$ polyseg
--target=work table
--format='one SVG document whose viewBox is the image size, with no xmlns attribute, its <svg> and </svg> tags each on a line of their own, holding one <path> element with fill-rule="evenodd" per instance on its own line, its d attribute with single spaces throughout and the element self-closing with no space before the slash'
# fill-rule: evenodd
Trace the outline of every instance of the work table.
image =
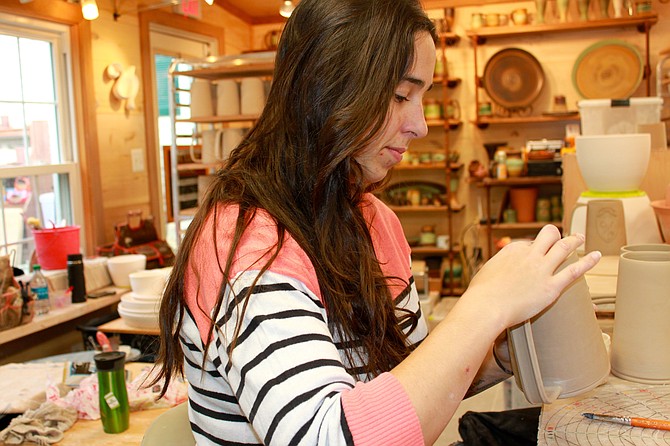
<svg viewBox="0 0 670 446">
<path fill-rule="evenodd" d="M 74 303 L 63 308 L 53 309 L 48 313 L 43 315 L 35 316 L 31 322 L 16 327 L 8 330 L 0 331 L 0 345 L 10 342 L 55 326 L 78 318 L 92 313 L 96 311 L 117 303 L 120 301 L 120 296 L 127 290 L 120 288 L 110 288 L 116 291 L 115 295 L 92 299 L 88 299 L 83 303 Z"/>
</svg>

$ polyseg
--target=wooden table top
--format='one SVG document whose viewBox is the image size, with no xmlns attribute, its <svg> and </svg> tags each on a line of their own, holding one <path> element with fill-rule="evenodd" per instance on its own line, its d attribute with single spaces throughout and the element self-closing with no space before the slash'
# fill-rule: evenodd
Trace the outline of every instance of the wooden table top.
<svg viewBox="0 0 670 446">
<path fill-rule="evenodd" d="M 152 335 L 156 336 L 160 335 L 160 331 L 158 327 L 150 328 L 139 328 L 128 325 L 123 318 L 119 318 L 99 326 L 97 330 L 107 333 L 139 334 L 148 335 Z"/>
</svg>

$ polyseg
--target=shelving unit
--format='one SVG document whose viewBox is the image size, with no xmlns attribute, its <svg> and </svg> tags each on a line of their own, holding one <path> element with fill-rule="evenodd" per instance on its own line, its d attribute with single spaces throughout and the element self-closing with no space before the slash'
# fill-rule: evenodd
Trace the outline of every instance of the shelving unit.
<svg viewBox="0 0 670 446">
<path fill-rule="evenodd" d="M 485 189 L 485 205 L 487 218 L 485 224 L 487 242 L 488 254 L 489 259 L 493 253 L 493 234 L 495 230 L 503 230 L 508 232 L 522 230 L 531 230 L 535 231 L 540 229 L 548 223 L 544 222 L 510 223 L 493 222 L 491 215 L 491 189 L 503 187 L 507 188 L 550 185 L 562 185 L 562 176 L 535 176 L 533 177 L 519 177 L 504 179 L 499 179 L 485 178 L 476 185 Z M 554 221 L 552 223 L 561 229 L 562 223 Z"/>
<path fill-rule="evenodd" d="M 586 32 L 600 30 L 620 28 L 636 28 L 645 35 L 644 68 L 643 77 L 646 83 L 646 92 L 647 96 L 651 95 L 650 36 L 649 35 L 651 27 L 658 22 L 658 15 L 654 13 L 646 13 L 630 17 L 613 18 L 553 24 L 534 24 L 510 26 L 487 27 L 467 31 L 466 35 L 470 38 L 473 48 L 475 83 L 475 94 L 476 110 L 479 110 L 480 100 L 480 91 L 483 87 L 483 81 L 479 73 L 478 47 L 485 44 L 487 40 L 512 37 L 577 32 Z M 485 128 L 490 124 L 526 124 L 579 120 L 579 114 L 566 117 L 544 116 L 496 117 L 475 117 L 474 123 L 481 128 Z"/>
<path fill-rule="evenodd" d="M 493 39 L 525 38 L 552 34 L 583 33 L 600 30 L 633 28 L 644 34 L 643 75 L 648 96 L 651 92 L 650 43 L 649 39 L 650 29 L 658 20 L 657 13 L 646 13 L 630 17 L 613 18 L 548 24 L 536 24 L 487 27 L 467 31 L 466 34 L 471 41 L 474 64 L 474 87 L 475 111 L 480 109 L 481 96 L 484 86 L 483 75 L 480 75 L 481 63 L 480 47 Z M 525 231 L 535 232 L 547 223 L 536 222 L 530 223 L 504 223 L 491 220 L 497 217 L 492 215 L 491 193 L 494 188 L 511 188 L 529 186 L 562 187 L 562 176 L 545 176 L 543 177 L 520 177 L 501 180 L 486 178 L 476 185 L 485 189 L 486 222 L 482 225 L 486 235 L 489 258 L 494 253 L 493 236 L 495 232 L 513 235 Z M 580 121 L 579 113 L 560 116 L 539 115 L 531 110 L 525 114 L 513 114 L 509 116 L 475 116 L 471 123 L 483 130 L 492 125 L 523 125 L 560 124 Z M 560 228 L 561 222 L 551 222 Z"/>
<path fill-rule="evenodd" d="M 259 77 L 265 79 L 270 79 L 274 69 L 274 53 L 252 53 L 248 55 L 223 56 L 216 58 L 208 58 L 195 60 L 179 59 L 174 60 L 170 67 L 168 74 L 169 103 L 172 135 L 172 143 L 170 149 L 170 161 L 169 171 L 171 192 L 170 194 L 172 213 L 175 225 L 177 246 L 181 243 L 183 232 L 182 223 L 191 220 L 195 214 L 197 208 L 181 208 L 179 198 L 179 180 L 183 172 L 214 172 L 221 164 L 184 163 L 180 161 L 178 155 L 180 138 L 191 138 L 202 130 L 201 126 L 208 126 L 212 128 L 247 128 L 253 125 L 258 116 L 248 114 L 224 116 L 207 116 L 191 117 L 190 110 L 190 102 L 186 104 L 179 101 L 179 95 L 191 93 L 188 89 L 179 88 L 177 78 L 186 77 L 204 79 L 210 81 L 228 79 L 240 79 L 248 77 Z M 177 127 L 181 123 L 193 123 L 195 129 L 193 134 L 180 134 Z"/>
<path fill-rule="evenodd" d="M 405 181 L 424 181 L 428 179 L 444 185 L 447 199 L 444 205 L 423 205 L 389 206 L 400 218 L 409 237 L 419 234 L 422 224 L 438 221 L 438 227 L 444 228 L 437 233 L 449 235 L 450 241 L 449 249 L 443 249 L 436 246 L 412 246 L 412 259 L 440 258 L 447 264 L 450 272 L 460 249 L 455 243 L 452 215 L 454 211 L 449 205 L 449 199 L 451 192 L 450 181 L 462 173 L 463 163 L 450 161 L 453 153 L 449 143 L 449 132 L 459 130 L 463 124 L 461 116 L 448 118 L 447 109 L 450 98 L 450 90 L 458 87 L 463 81 L 459 78 L 451 76 L 447 69 L 447 49 L 461 41 L 457 34 L 449 32 L 439 34 L 438 50 L 441 50 L 442 63 L 445 68 L 444 75 L 436 75 L 433 80 L 434 88 L 443 112 L 441 119 L 427 119 L 426 123 L 430 131 L 442 132 L 441 149 L 434 149 L 436 153 L 441 153 L 445 161 L 423 161 L 418 164 L 402 163 L 395 167 L 389 187 Z M 441 295 L 460 295 L 463 290 L 453 284 L 453 276 L 446 288 L 441 287 L 443 271 L 440 267 L 439 278 L 435 277 L 435 272 L 431 273 L 433 284 L 430 289 L 435 289 L 434 281 L 440 280 Z"/>
</svg>

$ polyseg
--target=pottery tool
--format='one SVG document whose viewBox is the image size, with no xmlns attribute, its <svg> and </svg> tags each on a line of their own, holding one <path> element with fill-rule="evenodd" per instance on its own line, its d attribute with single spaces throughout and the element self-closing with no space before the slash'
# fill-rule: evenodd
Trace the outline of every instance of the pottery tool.
<svg viewBox="0 0 670 446">
<path fill-rule="evenodd" d="M 632 417 L 625 417 L 591 413 L 582 413 L 582 416 L 592 420 L 603 421 L 631 426 L 665 430 L 670 430 L 670 421 L 664 420 L 660 420 Z"/>
</svg>

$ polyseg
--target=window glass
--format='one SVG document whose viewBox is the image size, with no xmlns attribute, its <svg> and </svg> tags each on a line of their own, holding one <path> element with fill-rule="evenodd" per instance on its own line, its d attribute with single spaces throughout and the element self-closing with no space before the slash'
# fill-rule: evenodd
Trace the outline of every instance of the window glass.
<svg viewBox="0 0 670 446">
<path fill-rule="evenodd" d="M 81 189 L 78 164 L 65 161 L 72 160 L 75 150 L 73 138 L 69 131 L 72 120 L 70 107 L 71 98 L 67 95 L 70 69 L 69 62 L 69 36 L 67 27 L 30 19 L 19 19 L 13 16 L 0 14 L 0 52 L 3 56 L 3 66 L 0 72 L 0 254 L 12 253 L 12 263 L 27 272 L 34 249 L 32 228 L 26 223 L 34 218 L 42 228 L 69 225 L 81 225 L 82 211 Z"/>
</svg>

